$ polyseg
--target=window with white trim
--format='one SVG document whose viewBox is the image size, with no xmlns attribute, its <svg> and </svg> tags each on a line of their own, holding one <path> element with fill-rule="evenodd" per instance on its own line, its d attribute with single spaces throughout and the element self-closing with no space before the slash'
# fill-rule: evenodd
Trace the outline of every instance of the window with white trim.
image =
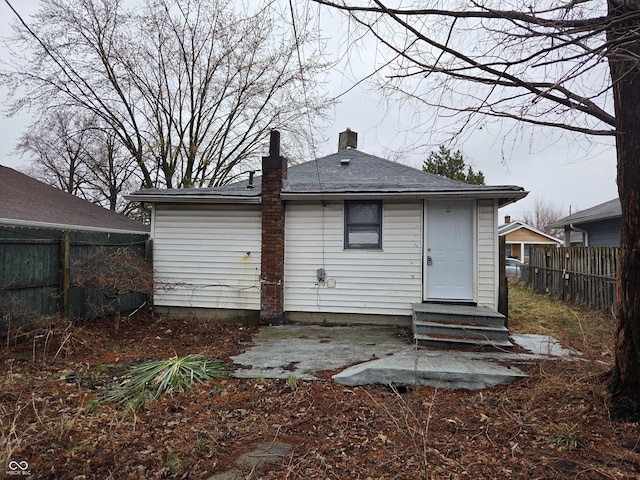
<svg viewBox="0 0 640 480">
<path fill-rule="evenodd" d="M 376 200 L 350 200 L 344 202 L 344 249 L 369 249 L 380 250 L 382 246 L 382 201 Z"/>
</svg>

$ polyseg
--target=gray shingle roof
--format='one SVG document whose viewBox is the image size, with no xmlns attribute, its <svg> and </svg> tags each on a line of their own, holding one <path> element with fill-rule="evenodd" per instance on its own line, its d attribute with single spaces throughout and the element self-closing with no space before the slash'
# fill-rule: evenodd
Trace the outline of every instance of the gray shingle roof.
<svg viewBox="0 0 640 480">
<path fill-rule="evenodd" d="M 457 182 L 444 177 L 424 172 L 420 170 L 361 152 L 355 149 L 347 149 L 320 159 L 295 166 L 290 169 L 287 183 L 284 193 L 347 193 L 366 192 L 393 193 L 397 192 L 472 191 L 494 190 L 494 187 L 473 185 Z M 342 160 L 349 160 L 348 165 L 343 165 Z"/>
<path fill-rule="evenodd" d="M 132 220 L 123 215 L 110 211 L 92 203 L 43 183 L 8 167 L 0 166 L 0 224 L 21 224 L 54 228 L 62 228 L 78 230 L 88 229 L 96 231 L 115 231 L 149 233 L 149 227 L 141 223 Z"/>
<path fill-rule="evenodd" d="M 472 185 L 456 181 L 374 156 L 355 149 L 346 150 L 304 163 L 288 167 L 287 180 L 283 188 L 283 195 L 371 193 L 386 194 L 399 194 L 414 193 L 419 194 L 439 192 L 445 193 L 461 193 L 502 192 L 509 193 L 522 192 L 522 196 L 526 195 L 522 187 L 514 186 L 496 186 Z M 132 200 L 137 196 L 165 196 L 256 197 L 260 195 L 261 177 L 255 176 L 253 189 L 249 188 L 247 180 L 215 188 L 183 189 L 150 189 L 137 192 L 127 197 Z M 348 165 L 342 164 L 345 159 L 349 160 Z"/>
<path fill-rule="evenodd" d="M 559 220 L 547 226 L 554 228 L 560 228 L 570 224 L 578 224 L 614 218 L 621 216 L 621 207 L 619 199 L 616 198 L 611 200 L 587 209 L 575 213 Z"/>
</svg>

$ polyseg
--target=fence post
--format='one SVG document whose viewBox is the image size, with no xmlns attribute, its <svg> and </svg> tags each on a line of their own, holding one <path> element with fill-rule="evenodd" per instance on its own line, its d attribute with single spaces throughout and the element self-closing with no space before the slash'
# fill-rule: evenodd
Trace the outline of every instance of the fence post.
<svg viewBox="0 0 640 480">
<path fill-rule="evenodd" d="M 70 281 L 70 237 L 68 233 L 64 233 L 61 239 L 60 252 L 60 261 L 61 265 L 60 276 L 60 305 L 59 307 L 62 317 L 68 319 L 70 316 L 70 297 L 69 293 Z"/>
</svg>

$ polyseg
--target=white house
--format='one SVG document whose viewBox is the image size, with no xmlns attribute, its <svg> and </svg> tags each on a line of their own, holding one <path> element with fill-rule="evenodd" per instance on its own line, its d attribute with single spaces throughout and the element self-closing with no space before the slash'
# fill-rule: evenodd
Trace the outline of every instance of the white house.
<svg viewBox="0 0 640 480">
<path fill-rule="evenodd" d="M 143 190 L 127 196 L 128 200 L 152 203 L 153 264 L 159 281 L 172 287 L 155 292 L 155 308 L 159 313 L 234 318 L 260 317 L 265 323 L 278 321 L 409 323 L 416 303 L 451 304 L 498 309 L 498 209 L 527 195 L 519 186 L 484 186 L 464 184 L 358 151 L 356 133 L 349 130 L 341 134 L 338 153 L 289 167 L 279 151 L 279 132 L 272 132 L 270 155 L 263 158 L 262 176 L 216 188 Z"/>
</svg>

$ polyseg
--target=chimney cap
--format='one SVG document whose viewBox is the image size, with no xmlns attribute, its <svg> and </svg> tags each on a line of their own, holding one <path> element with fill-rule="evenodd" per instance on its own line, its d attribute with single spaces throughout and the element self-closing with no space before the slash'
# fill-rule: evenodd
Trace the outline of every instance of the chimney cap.
<svg viewBox="0 0 640 480">
<path fill-rule="evenodd" d="M 280 132 L 277 130 L 272 130 L 270 133 L 270 140 L 269 155 L 272 157 L 276 157 L 280 156 Z"/>
<path fill-rule="evenodd" d="M 338 151 L 344 150 L 348 148 L 357 148 L 357 138 L 358 134 L 349 128 L 339 134 L 339 142 Z"/>
<path fill-rule="evenodd" d="M 272 130 L 270 134 L 269 151 L 269 156 L 265 157 L 262 157 L 262 171 L 266 173 L 266 172 L 274 170 L 281 170 L 285 172 L 287 171 L 287 162 L 286 158 L 280 155 L 280 132 L 276 130 Z"/>
</svg>

